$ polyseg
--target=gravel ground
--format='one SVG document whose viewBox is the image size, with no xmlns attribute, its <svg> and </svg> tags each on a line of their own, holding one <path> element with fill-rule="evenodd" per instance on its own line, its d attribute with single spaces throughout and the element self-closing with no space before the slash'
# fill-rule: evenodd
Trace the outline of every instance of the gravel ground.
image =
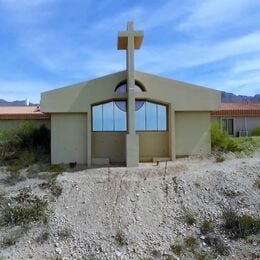
<svg viewBox="0 0 260 260">
<path fill-rule="evenodd" d="M 223 209 L 231 208 L 241 214 L 248 214 L 256 217 L 260 217 L 260 190 L 255 184 L 260 178 L 260 156 L 257 152 L 253 157 L 236 159 L 232 154 L 227 155 L 227 160 L 221 163 L 216 163 L 213 155 L 207 158 L 197 157 L 187 158 L 168 163 L 166 173 L 164 162 L 157 166 L 153 164 L 142 164 L 137 168 L 107 168 L 89 169 L 78 172 L 64 173 L 58 177 L 58 182 L 62 187 L 62 195 L 56 199 L 51 197 L 49 204 L 50 214 L 48 226 L 35 223 L 26 234 L 13 246 L 0 248 L 0 259 L 217 259 L 260 259 L 260 235 L 251 236 L 245 239 L 231 240 L 221 229 Z M 216 229 L 214 235 L 219 237 L 230 251 L 228 256 L 205 257 L 211 255 L 214 249 L 204 242 L 205 238 L 200 230 L 201 223 L 206 219 L 210 219 L 215 223 Z M 13 186 L 7 186 L 0 182 L 0 189 L 10 194 L 15 193 L 18 189 L 30 186 L 34 193 L 43 195 L 37 185 L 43 181 L 35 177 L 20 182 Z M 194 251 L 184 245 L 179 257 L 170 247 L 177 243 L 181 243 L 191 236 L 196 239 L 196 247 Z M 185 217 L 189 211 L 196 223 L 189 225 Z M 40 242 L 35 242 L 42 232 L 48 233 L 48 238 Z M 5 228 L 1 232 L 7 232 Z"/>
</svg>

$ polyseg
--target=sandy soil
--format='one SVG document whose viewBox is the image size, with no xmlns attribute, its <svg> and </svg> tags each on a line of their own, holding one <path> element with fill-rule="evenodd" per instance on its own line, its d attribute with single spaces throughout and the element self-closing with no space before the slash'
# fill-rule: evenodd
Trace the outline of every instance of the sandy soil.
<svg viewBox="0 0 260 260">
<path fill-rule="evenodd" d="M 203 255 L 212 255 L 213 249 L 204 242 L 204 238 L 199 229 L 204 219 L 211 219 L 216 225 L 215 232 L 229 249 L 229 256 L 217 256 L 213 259 L 260 259 L 260 237 L 255 235 L 245 239 L 231 240 L 221 229 L 223 209 L 232 208 L 240 214 L 247 214 L 260 217 L 260 190 L 256 187 L 255 182 L 260 179 L 260 156 L 257 152 L 254 157 L 235 159 L 233 155 L 229 155 L 227 160 L 221 163 L 216 163 L 213 155 L 207 158 L 197 157 L 182 159 L 168 163 L 166 174 L 164 162 L 157 166 L 153 164 L 143 164 L 138 168 L 109 168 L 90 169 L 78 172 L 64 173 L 57 178 L 63 189 L 62 195 L 57 199 L 51 198 L 50 203 L 50 220 L 48 225 L 34 224 L 24 237 L 13 246 L 0 248 L 0 259 L 179 259 L 211 259 L 213 258 L 198 258 Z M 0 189 L 10 194 L 15 193 L 19 188 L 30 186 L 37 195 L 43 192 L 37 187 L 42 180 L 35 178 L 20 182 L 13 186 L 0 184 Z M 171 249 L 172 245 L 183 242 L 189 236 L 195 237 L 197 242 L 196 250 L 191 250 L 186 246 L 179 257 Z M 192 225 L 188 225 L 184 217 L 188 209 L 197 221 Z M 44 231 L 49 233 L 48 239 L 40 243 L 35 240 Z"/>
</svg>

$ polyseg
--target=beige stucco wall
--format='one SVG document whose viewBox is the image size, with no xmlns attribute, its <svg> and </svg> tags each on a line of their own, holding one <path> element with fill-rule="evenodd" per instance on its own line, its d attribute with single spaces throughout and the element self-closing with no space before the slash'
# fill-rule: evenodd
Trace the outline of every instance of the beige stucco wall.
<svg viewBox="0 0 260 260">
<path fill-rule="evenodd" d="M 167 139 L 164 134 L 158 136 L 158 140 L 152 136 L 152 134 L 147 132 L 143 138 L 139 138 L 140 157 L 158 157 L 168 157 L 175 158 L 175 154 L 182 155 L 200 153 L 206 153 L 210 151 L 210 139 L 208 130 L 210 127 L 210 111 L 214 111 L 220 109 L 220 92 L 213 89 L 206 88 L 141 72 L 135 71 L 135 79 L 144 85 L 146 91 L 136 93 L 136 99 L 144 99 L 162 103 L 168 105 L 169 109 L 169 131 Z M 59 127 L 64 119 L 66 123 L 71 121 L 71 113 L 86 113 L 91 114 L 91 105 L 107 101 L 118 99 L 126 99 L 128 95 L 124 94 L 115 93 L 115 89 L 118 84 L 127 78 L 126 70 L 110 75 L 78 84 L 42 93 L 41 98 L 41 108 L 42 112 L 54 114 L 58 113 L 62 113 L 64 118 L 57 121 L 57 126 L 52 126 L 52 132 L 53 136 L 58 136 L 64 127 Z M 85 148 L 85 137 L 76 137 L 76 143 L 81 143 L 84 147 L 74 151 L 70 157 L 68 152 L 64 152 L 66 144 L 62 144 L 62 141 L 55 141 L 52 151 L 53 157 L 57 161 L 65 160 L 73 161 L 75 157 L 85 162 L 86 149 L 88 150 L 88 162 L 91 163 L 91 157 L 101 157 L 110 158 L 111 162 L 125 158 L 125 139 L 122 135 L 116 138 L 108 135 L 100 135 L 91 132 L 91 118 L 89 115 L 88 120 L 88 128 L 83 130 L 88 133 L 88 147 Z M 68 131 L 61 134 L 63 139 L 68 138 L 68 143 L 71 143 L 71 136 L 73 131 L 68 126 Z M 110 137 L 115 140 L 121 146 L 111 145 Z M 81 129 L 83 128 L 78 119 L 74 119 Z M 76 124 L 74 129 L 76 134 L 78 134 Z M 192 114 L 190 111 L 199 111 Z M 175 111 L 178 118 L 175 119 Z M 157 145 L 161 143 L 164 145 Z M 84 153 L 80 149 L 83 149 Z"/>
<path fill-rule="evenodd" d="M 0 120 L 0 131 L 2 131 L 16 129 L 22 124 L 25 123 L 29 123 L 36 127 L 41 127 L 39 126 L 44 125 L 49 128 L 51 127 L 51 125 L 50 120 L 8 120 L 4 119 L 6 120 Z"/>
<path fill-rule="evenodd" d="M 87 114 L 52 114 L 51 117 L 51 156 L 53 164 L 64 163 L 76 162 L 82 164 L 87 164 Z"/>
<path fill-rule="evenodd" d="M 205 154 L 210 153 L 211 149 L 211 142 L 210 135 L 211 121 L 210 112 L 176 112 L 175 117 L 176 141 L 176 156 L 180 156 L 196 154 Z"/>
<path fill-rule="evenodd" d="M 138 93 L 136 93 L 136 98 L 142 98 L 162 102 L 166 104 L 172 104 L 175 111 L 212 111 L 220 109 L 220 92 L 215 90 L 169 79 L 160 77 L 154 75 L 136 71 L 135 74 L 136 80 L 139 80 L 143 84 L 147 91 Z M 88 111 L 92 104 L 93 104 L 113 99 L 119 99 L 126 98 L 126 94 L 118 94 L 114 92 L 117 84 L 126 79 L 126 72 L 122 71 L 117 73 L 71 86 L 58 89 L 47 92 L 41 93 L 41 111 L 48 113 L 64 113 L 91 112 Z"/>
<path fill-rule="evenodd" d="M 140 161 L 152 161 L 154 157 L 170 157 L 169 140 L 169 133 L 167 132 L 136 132 L 139 136 L 139 151 Z"/>
<path fill-rule="evenodd" d="M 126 137 L 125 139 L 126 133 L 124 132 L 93 132 L 92 135 L 92 158 L 107 158 L 113 163 L 118 163 L 125 162 L 126 160 L 126 153 L 125 155 L 126 147 Z"/>
</svg>

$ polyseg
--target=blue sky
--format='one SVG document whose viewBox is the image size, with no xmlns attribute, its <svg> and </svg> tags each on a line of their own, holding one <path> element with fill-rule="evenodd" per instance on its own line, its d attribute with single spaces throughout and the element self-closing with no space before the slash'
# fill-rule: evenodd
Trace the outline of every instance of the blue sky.
<svg viewBox="0 0 260 260">
<path fill-rule="evenodd" d="M 104 1 L 74 0 L 0 0 L 0 97 L 9 100 L 30 98 L 32 102 L 39 102 L 41 92 L 55 88 L 83 81 L 125 69 L 125 52 L 116 50 L 117 32 L 125 29 L 128 20 L 134 20 L 136 28 L 145 32 L 144 43 L 141 50 L 136 52 L 136 69 L 142 71 L 239 94 L 249 95 L 260 94 L 260 0 L 176 0 L 167 1 L 108 0 Z"/>
</svg>

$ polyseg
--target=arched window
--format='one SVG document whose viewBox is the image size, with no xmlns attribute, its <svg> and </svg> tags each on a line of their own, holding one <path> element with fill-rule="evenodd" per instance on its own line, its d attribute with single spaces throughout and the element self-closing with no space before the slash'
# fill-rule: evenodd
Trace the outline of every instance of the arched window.
<svg viewBox="0 0 260 260">
<path fill-rule="evenodd" d="M 162 104 L 147 101 L 143 100 L 136 100 L 135 106 L 136 108 L 136 118 L 135 116 L 136 124 L 136 130 L 139 131 L 167 131 L 167 106 Z"/>
<path fill-rule="evenodd" d="M 118 93 L 126 93 L 127 91 L 127 83 L 128 82 L 124 81 L 122 82 L 115 88 L 115 92 Z M 135 92 L 141 92 L 145 91 L 145 90 L 141 83 L 137 81 L 135 81 Z"/>
<path fill-rule="evenodd" d="M 127 124 L 126 105 L 126 101 L 112 101 L 110 102 L 104 103 L 97 105 L 92 106 L 92 130 L 95 131 L 126 131 L 127 129 Z"/>
<path fill-rule="evenodd" d="M 95 131 L 127 131 L 127 104 L 126 100 L 116 100 L 92 106 L 92 129 L 95 133 Z M 167 121 L 167 106 L 162 104 L 143 100 L 136 99 L 135 104 L 135 111 L 136 131 L 167 131 L 168 124 Z"/>
</svg>

